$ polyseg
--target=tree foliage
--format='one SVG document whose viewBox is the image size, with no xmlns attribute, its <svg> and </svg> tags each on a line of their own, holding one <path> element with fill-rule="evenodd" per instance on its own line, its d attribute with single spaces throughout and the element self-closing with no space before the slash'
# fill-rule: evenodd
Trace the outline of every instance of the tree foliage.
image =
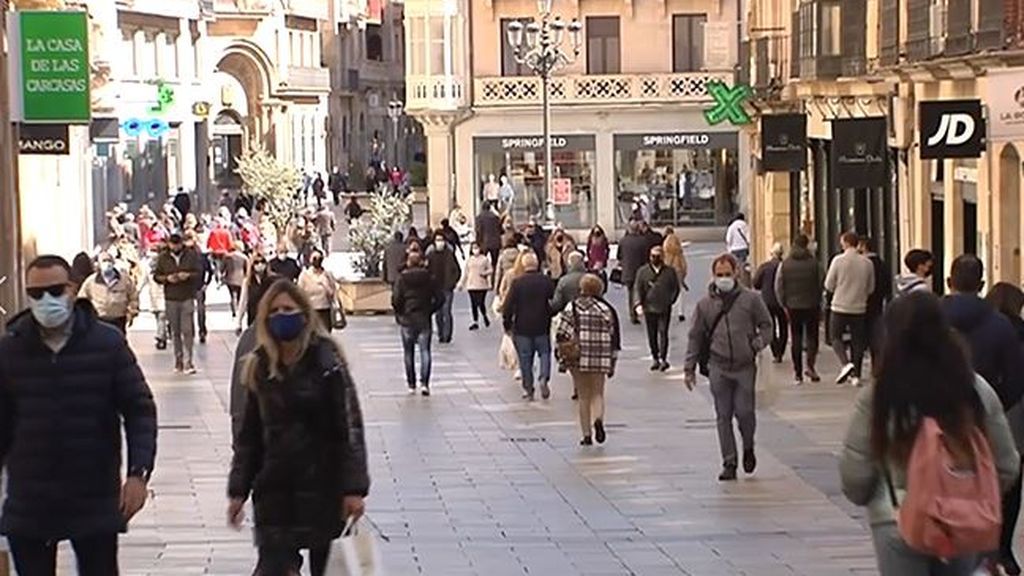
<svg viewBox="0 0 1024 576">
<path fill-rule="evenodd" d="M 405 198 L 394 195 L 388 189 L 387 185 L 381 185 L 369 196 L 369 203 L 364 214 L 349 227 L 349 238 L 352 248 L 359 253 L 355 263 L 356 268 L 367 277 L 380 277 L 384 253 L 395 232 L 403 229 L 411 219 L 412 200 L 411 196 Z"/>
<path fill-rule="evenodd" d="M 262 147 L 254 146 L 237 159 L 238 165 L 237 171 L 242 180 L 244 191 L 252 197 L 257 205 L 262 205 L 262 215 L 268 219 L 277 231 L 279 237 L 283 237 L 290 222 L 301 207 L 297 192 L 300 186 L 301 178 L 298 170 L 278 160 Z"/>
</svg>

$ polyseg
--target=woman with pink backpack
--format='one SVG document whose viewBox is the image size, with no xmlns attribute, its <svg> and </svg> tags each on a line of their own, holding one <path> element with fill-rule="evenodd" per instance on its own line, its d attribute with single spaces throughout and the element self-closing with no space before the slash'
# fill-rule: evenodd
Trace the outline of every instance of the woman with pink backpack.
<svg viewBox="0 0 1024 576">
<path fill-rule="evenodd" d="M 936 296 L 921 291 L 893 301 L 886 312 L 884 324 L 886 336 L 880 360 L 874 368 L 875 386 L 860 391 L 839 462 L 843 492 L 852 503 L 867 507 L 879 570 L 882 576 L 970 576 L 978 566 L 981 555 L 998 550 L 1002 522 L 1000 496 L 1017 478 L 1020 462 L 999 398 L 990 386 L 972 370 L 965 347 L 946 319 Z"/>
</svg>

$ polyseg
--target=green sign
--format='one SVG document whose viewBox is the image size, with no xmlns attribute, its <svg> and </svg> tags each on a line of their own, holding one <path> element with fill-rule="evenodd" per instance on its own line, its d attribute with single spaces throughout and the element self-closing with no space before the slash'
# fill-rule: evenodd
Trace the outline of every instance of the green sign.
<svg viewBox="0 0 1024 576">
<path fill-rule="evenodd" d="M 90 95 L 90 70 L 88 54 L 88 33 L 87 14 L 83 12 L 19 11 L 23 120 L 29 122 L 89 123 L 91 110 Z"/>
<path fill-rule="evenodd" d="M 714 106 L 704 112 L 705 119 L 711 125 L 716 125 L 728 120 L 734 125 L 743 125 L 751 122 L 751 118 L 743 107 L 743 103 L 753 94 L 750 87 L 746 85 L 739 85 L 729 88 L 724 82 L 712 81 L 706 84 L 708 93 L 715 101 Z"/>
</svg>

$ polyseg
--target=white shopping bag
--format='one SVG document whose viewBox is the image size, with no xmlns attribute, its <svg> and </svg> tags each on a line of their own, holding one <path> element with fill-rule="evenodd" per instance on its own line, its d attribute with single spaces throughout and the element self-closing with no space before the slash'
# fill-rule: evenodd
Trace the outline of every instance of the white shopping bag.
<svg viewBox="0 0 1024 576">
<path fill-rule="evenodd" d="M 384 576 L 380 553 L 369 525 L 365 519 L 355 522 L 350 518 L 347 522 L 341 537 L 332 543 L 330 554 L 324 576 Z"/>
</svg>

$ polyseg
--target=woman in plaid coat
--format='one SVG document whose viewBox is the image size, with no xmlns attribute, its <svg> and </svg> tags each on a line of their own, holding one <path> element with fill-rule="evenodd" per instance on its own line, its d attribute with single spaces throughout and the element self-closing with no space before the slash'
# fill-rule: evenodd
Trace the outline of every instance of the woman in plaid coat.
<svg viewBox="0 0 1024 576">
<path fill-rule="evenodd" d="M 580 280 L 580 296 L 562 312 L 556 336 L 560 351 L 566 343 L 577 343 L 568 347 L 578 349 L 578 359 L 571 362 L 564 357 L 559 359 L 563 369 L 570 372 L 579 397 L 579 420 L 583 435 L 581 446 L 592 446 L 594 438 L 599 444 L 605 441 L 606 435 L 603 421 L 604 415 L 604 381 L 614 375 L 620 344 L 620 326 L 615 308 L 601 298 L 604 290 L 603 282 L 595 274 L 587 274 Z"/>
</svg>

